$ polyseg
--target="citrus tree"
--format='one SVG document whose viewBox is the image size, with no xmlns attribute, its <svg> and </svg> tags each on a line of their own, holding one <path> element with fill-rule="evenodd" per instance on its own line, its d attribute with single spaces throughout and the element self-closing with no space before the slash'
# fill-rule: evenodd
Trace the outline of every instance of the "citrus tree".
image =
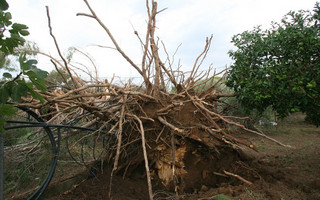
<svg viewBox="0 0 320 200">
<path fill-rule="evenodd" d="M 18 53 L 14 49 L 25 44 L 24 36 L 30 35 L 29 34 L 27 25 L 16 23 L 12 23 L 11 18 L 11 12 L 5 12 L 9 6 L 5 0 L 0 0 L 0 69 L 2 74 L 0 86 L 0 116 L 9 116 L 14 114 L 16 110 L 13 106 L 6 103 L 9 99 L 16 102 L 20 101 L 22 96 L 26 96 L 30 95 L 34 98 L 38 99 L 42 101 L 42 96 L 34 90 L 34 86 L 39 90 L 45 91 L 46 89 L 44 78 L 47 76 L 47 72 L 36 67 L 37 61 L 33 59 L 28 59 L 26 52 Z M 20 70 L 12 72 L 8 70 L 10 62 L 7 62 L 10 55 L 19 56 L 18 62 Z M 0 117 L 0 130 L 3 130 L 3 126 L 5 122 L 4 118 Z"/>
<path fill-rule="evenodd" d="M 234 51 L 230 51 L 229 55 L 234 61 L 228 72 L 226 84 L 234 89 L 237 98 L 246 109 L 256 109 L 261 112 L 270 106 L 283 118 L 292 112 L 296 112 L 300 111 L 306 113 L 306 119 L 317 126 L 320 125 L 320 38 L 320 10 L 319 3 L 316 3 L 314 11 L 291 11 L 282 19 L 280 23 L 272 23 L 272 28 L 268 30 L 263 30 L 259 26 L 250 31 L 246 31 L 233 37 L 231 42 L 238 48 Z"/>
</svg>

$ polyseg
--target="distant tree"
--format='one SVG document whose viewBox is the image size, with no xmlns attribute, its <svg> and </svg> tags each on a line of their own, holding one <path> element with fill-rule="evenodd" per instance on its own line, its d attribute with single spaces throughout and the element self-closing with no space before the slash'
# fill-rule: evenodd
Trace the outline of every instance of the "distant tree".
<svg viewBox="0 0 320 200">
<path fill-rule="evenodd" d="M 57 70 L 52 70 L 45 79 L 46 83 L 46 85 L 50 86 L 54 85 L 61 86 L 66 85 L 65 81 L 68 80 L 70 81 L 67 83 L 71 83 L 70 79 L 70 75 L 65 71 L 67 70 L 59 69 L 59 73 Z"/>
<path fill-rule="evenodd" d="M 37 61 L 33 59 L 28 59 L 26 53 L 24 52 L 17 53 L 16 48 L 24 45 L 26 40 L 22 37 L 29 35 L 28 28 L 25 24 L 12 23 L 11 18 L 11 12 L 5 12 L 9 6 L 5 0 L 0 0 L 0 67 L 2 75 L 0 86 L 0 131 L 3 131 L 3 126 L 5 123 L 4 117 L 12 115 L 17 111 L 12 105 L 6 104 L 9 99 L 17 102 L 21 101 L 21 97 L 30 95 L 34 98 L 36 98 L 42 101 L 43 99 L 41 95 L 34 90 L 34 86 L 38 89 L 44 91 L 46 90 L 44 78 L 47 76 L 47 72 L 36 67 Z M 13 68 L 10 66 L 10 62 L 8 58 L 11 55 L 18 56 L 19 71 L 11 72 Z"/>
<path fill-rule="evenodd" d="M 319 3 L 316 3 L 314 12 L 300 10 L 299 12 L 291 11 L 282 19 L 281 23 L 272 23 L 272 28 L 268 30 L 262 30 L 260 26 L 251 31 L 246 31 L 233 37 L 232 42 L 237 48 L 237 50 L 229 52 L 230 57 L 235 61 L 228 73 L 226 84 L 234 89 L 238 101 L 247 109 L 256 109 L 261 112 L 270 106 L 283 118 L 290 113 L 300 111 L 306 113 L 306 119 L 317 126 L 320 125 L 320 10 Z"/>
</svg>

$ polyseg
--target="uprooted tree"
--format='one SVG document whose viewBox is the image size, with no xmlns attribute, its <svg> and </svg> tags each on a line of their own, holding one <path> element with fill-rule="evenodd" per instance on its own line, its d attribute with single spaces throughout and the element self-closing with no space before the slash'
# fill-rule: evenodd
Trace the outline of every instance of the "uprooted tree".
<svg viewBox="0 0 320 200">
<path fill-rule="evenodd" d="M 214 186 L 214 180 L 224 179 L 228 177 L 234 177 L 247 184 L 251 183 L 234 172 L 228 171 L 235 162 L 242 148 L 246 147 L 256 149 L 250 142 L 239 139 L 232 134 L 232 127 L 258 134 L 285 146 L 281 143 L 260 133 L 250 130 L 238 122 L 241 118 L 234 116 L 227 116 L 223 113 L 224 109 L 217 109 L 216 104 L 227 106 L 220 98 L 234 96 L 218 89 L 223 79 L 217 79 L 218 73 L 211 69 L 205 72 L 200 72 L 199 69 L 209 50 L 212 38 L 207 38 L 204 49 L 196 59 L 191 71 L 187 73 L 174 69 L 168 55 L 166 63 L 162 62 L 158 52 L 159 48 L 158 43 L 155 39 L 156 15 L 160 13 L 157 9 L 157 1 L 147 1 L 148 25 L 145 39 L 142 43 L 143 47 L 141 66 L 134 63 L 120 47 L 108 28 L 98 17 L 87 1 L 83 0 L 91 13 L 78 13 L 79 16 L 89 17 L 98 22 L 108 35 L 117 50 L 143 78 L 143 84 L 139 86 L 128 84 L 121 86 L 114 84 L 112 80 L 86 82 L 80 79 L 61 53 L 52 29 L 50 20 L 49 9 L 47 9 L 50 33 L 56 45 L 61 61 L 48 55 L 56 68 L 57 72 L 65 79 L 64 86 L 68 90 L 58 89 L 46 92 L 39 91 L 43 96 L 45 104 L 35 99 L 28 99 L 16 106 L 36 109 L 49 122 L 54 123 L 69 124 L 72 118 L 84 127 L 98 127 L 97 131 L 80 138 L 69 147 L 74 148 L 80 141 L 93 136 L 97 142 L 102 137 L 108 137 L 108 143 L 105 150 L 98 159 L 113 166 L 110 174 L 109 197 L 111 193 L 112 179 L 115 173 L 121 172 L 125 175 L 129 175 L 139 166 L 144 164 L 148 186 L 149 198 L 153 199 L 152 182 L 156 176 L 164 186 L 177 192 L 188 191 L 197 183 Z M 207 162 L 201 170 L 197 164 L 202 162 Z M 168 85 L 173 86 L 176 92 L 169 91 Z M 68 80 L 62 72 L 66 72 L 71 79 Z M 136 36 L 142 41 L 137 31 L 135 31 Z M 150 172 L 156 170 L 156 175 Z M 67 138 L 63 134 L 61 138 Z M 190 174 L 196 174 L 193 178 Z"/>
</svg>

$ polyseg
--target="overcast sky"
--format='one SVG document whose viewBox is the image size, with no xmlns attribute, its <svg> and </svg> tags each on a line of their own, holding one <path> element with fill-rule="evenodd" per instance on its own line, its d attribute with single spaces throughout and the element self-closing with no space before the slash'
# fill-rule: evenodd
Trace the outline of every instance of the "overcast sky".
<svg viewBox="0 0 320 200">
<path fill-rule="evenodd" d="M 234 47 L 230 42 L 233 35 L 249 30 L 258 25 L 262 25 L 263 28 L 268 28 L 272 21 L 280 21 L 282 17 L 291 10 L 307 9 L 312 10 L 316 2 L 315 0 L 182 0 L 158 0 L 158 9 L 169 8 L 157 16 L 157 35 L 164 43 L 170 54 L 174 53 L 177 47 L 181 44 L 178 52 L 175 57 L 175 61 L 179 61 L 186 71 L 191 68 L 195 59 L 203 49 L 206 37 L 213 35 L 212 46 L 206 61 L 202 67 L 204 71 L 211 63 L 219 71 L 230 65 L 232 61 L 228 56 L 227 52 Z M 76 16 L 77 12 L 90 13 L 82 0 L 8 0 L 9 10 L 12 14 L 14 22 L 22 23 L 29 26 L 30 35 L 26 39 L 36 42 L 42 51 L 58 57 L 48 29 L 45 5 L 49 6 L 53 30 L 62 51 L 66 53 L 69 47 L 76 47 L 89 53 L 96 62 L 100 77 L 110 77 L 114 74 L 124 77 L 134 77 L 138 76 L 134 69 L 114 50 L 98 47 L 94 45 L 113 46 L 103 29 L 91 18 Z M 135 28 L 141 37 L 145 38 L 147 16 L 146 11 L 145 0 L 88 0 L 92 7 L 100 18 L 111 31 L 121 47 L 138 65 L 141 63 L 142 51 L 138 40 L 134 33 Z M 53 67 L 48 60 L 41 57 L 38 68 L 50 71 Z M 85 63 L 80 57 L 77 61 Z"/>
</svg>

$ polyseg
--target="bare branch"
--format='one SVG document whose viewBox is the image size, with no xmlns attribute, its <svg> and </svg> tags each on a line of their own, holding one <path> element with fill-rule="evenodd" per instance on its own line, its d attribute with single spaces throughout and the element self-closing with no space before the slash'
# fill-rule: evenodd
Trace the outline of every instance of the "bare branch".
<svg viewBox="0 0 320 200">
<path fill-rule="evenodd" d="M 153 198 L 152 186 L 151 182 L 151 178 L 149 166 L 147 153 L 146 146 L 146 142 L 144 130 L 143 124 L 141 120 L 135 115 L 129 115 L 132 116 L 137 122 L 138 120 L 139 126 L 139 130 L 141 134 L 142 144 L 144 158 L 146 171 L 149 195 L 150 200 L 154 199 Z"/>
<path fill-rule="evenodd" d="M 117 141 L 118 139 L 116 154 L 114 161 L 114 165 L 110 176 L 109 193 L 108 192 L 109 199 L 111 199 L 112 181 L 113 175 L 116 170 L 117 170 L 118 166 L 118 165 L 120 154 L 121 145 L 122 141 L 122 137 L 123 123 L 125 115 L 124 112 L 125 112 L 125 108 L 126 104 L 127 96 L 125 95 L 122 100 L 123 100 L 121 110 L 119 122 L 119 129 L 117 135 Z"/>
<path fill-rule="evenodd" d="M 85 3 L 90 11 L 92 15 L 85 15 L 80 13 L 79 17 L 80 16 L 88 16 L 95 19 L 100 25 L 107 33 L 109 37 L 112 41 L 116 48 L 119 53 L 133 66 L 144 79 L 145 83 L 147 84 L 151 84 L 149 80 L 147 78 L 145 73 L 143 73 L 143 72 L 122 50 L 115 39 L 110 31 L 98 17 L 94 11 L 89 4 L 87 0 L 84 0 Z"/>
<path fill-rule="evenodd" d="M 232 172 L 228 172 L 224 170 L 224 172 L 225 174 L 236 178 L 245 183 L 249 185 L 252 185 L 253 183 L 236 174 L 230 173 Z"/>
<path fill-rule="evenodd" d="M 179 128 L 178 128 L 171 124 L 166 121 L 166 120 L 159 116 L 158 119 L 161 123 L 167 126 L 173 130 L 178 132 L 181 133 L 183 132 L 183 130 Z"/>
<path fill-rule="evenodd" d="M 160 58 L 158 52 L 158 47 L 156 43 L 155 42 L 154 35 L 156 26 L 156 22 L 155 18 L 157 13 L 157 2 L 152 1 L 152 12 L 150 17 L 148 26 L 150 26 L 150 42 L 152 53 L 154 58 L 155 68 L 154 86 L 153 90 L 154 88 L 155 97 L 158 97 L 159 99 L 160 91 L 159 92 L 160 85 L 160 81 L 161 71 L 160 62 L 161 64 Z"/>
<path fill-rule="evenodd" d="M 211 43 L 213 36 L 212 34 L 211 37 L 206 39 L 206 43 L 205 47 L 203 51 L 197 58 L 195 62 L 189 77 L 184 83 L 185 86 L 186 84 L 186 86 L 190 84 L 190 82 L 194 76 L 197 72 L 202 63 L 206 57 L 207 54 L 210 48 Z M 199 64 L 198 63 L 201 58 L 201 60 Z"/>
<path fill-rule="evenodd" d="M 79 85 L 78 83 L 74 78 L 68 66 L 68 63 L 67 62 L 61 53 L 59 46 L 55 37 L 53 34 L 51 25 L 51 21 L 49 13 L 49 8 L 47 5 L 46 7 L 48 22 L 49 30 L 50 34 L 53 39 L 57 50 L 60 57 L 63 61 L 64 63 L 64 67 L 67 71 L 71 78 L 75 87 L 78 87 Z"/>
</svg>

